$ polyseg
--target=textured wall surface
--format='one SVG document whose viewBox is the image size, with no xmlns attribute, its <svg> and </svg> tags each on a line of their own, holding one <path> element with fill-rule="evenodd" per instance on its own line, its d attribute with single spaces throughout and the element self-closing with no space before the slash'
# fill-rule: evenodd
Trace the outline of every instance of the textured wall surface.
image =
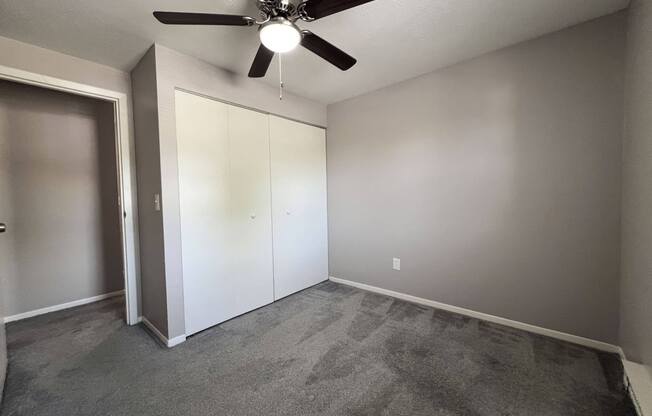
<svg viewBox="0 0 652 416">
<path fill-rule="evenodd" d="M 539 38 L 328 107 L 328 160 L 330 275 L 607 342 L 617 343 L 619 290 L 622 105 L 624 62 L 624 14 L 616 14 Z M 392 257 L 402 258 L 402 271 L 392 271 Z"/>
<path fill-rule="evenodd" d="M 112 104 L 35 87 L 0 80 L 0 137 L 6 161 L 3 172 L 6 191 L 2 193 L 3 204 L 2 221 L 8 223 L 8 232 L 1 236 L 8 246 L 9 262 L 3 262 L 4 282 L 4 315 L 8 316 L 124 289 L 117 192 L 115 141 Z"/>
<path fill-rule="evenodd" d="M 652 2 L 635 0 L 631 6 L 628 25 L 626 87 L 625 104 L 625 122 L 623 185 L 621 320 L 620 342 L 628 358 L 652 366 Z"/>
</svg>

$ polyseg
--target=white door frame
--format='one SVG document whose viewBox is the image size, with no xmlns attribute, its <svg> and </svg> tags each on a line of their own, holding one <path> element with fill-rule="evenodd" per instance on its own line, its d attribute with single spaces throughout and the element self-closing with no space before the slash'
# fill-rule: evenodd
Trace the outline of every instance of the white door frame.
<svg viewBox="0 0 652 416">
<path fill-rule="evenodd" d="M 114 108 L 115 144 L 116 150 L 119 203 L 122 211 L 120 217 L 122 232 L 123 260 L 125 287 L 126 311 L 126 321 L 130 326 L 139 322 L 139 306 L 140 300 L 139 291 L 140 274 L 136 190 L 136 174 L 134 144 L 129 127 L 129 106 L 127 94 L 119 92 L 100 88 L 0 65 L 0 79 L 11 81 L 98 99 L 112 103 Z"/>
</svg>

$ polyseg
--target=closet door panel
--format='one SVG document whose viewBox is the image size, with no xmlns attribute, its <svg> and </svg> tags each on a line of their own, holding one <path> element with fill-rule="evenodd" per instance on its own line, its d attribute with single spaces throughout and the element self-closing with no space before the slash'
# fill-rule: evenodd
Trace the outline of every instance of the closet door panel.
<svg viewBox="0 0 652 416">
<path fill-rule="evenodd" d="M 273 226 L 275 299 L 278 299 L 328 279 L 326 172 L 325 130 L 273 116 L 270 116 L 270 144 L 272 183 L 272 208 Z"/>
<path fill-rule="evenodd" d="M 273 301 L 273 269 L 272 265 L 268 121 L 264 115 L 182 92 L 176 92 L 177 128 L 182 236 L 182 252 L 186 335 L 198 332 Z"/>
<path fill-rule="evenodd" d="M 182 233 L 182 256 L 186 331 L 188 335 L 213 325 L 222 316 L 228 316 L 230 306 L 221 295 L 223 291 L 217 286 L 228 270 L 229 254 L 228 235 L 221 231 L 228 227 L 229 206 L 228 159 L 228 141 L 227 106 L 218 102 L 176 91 L 176 117 L 180 202 L 180 217 Z"/>
<path fill-rule="evenodd" d="M 231 278 L 235 280 L 231 301 L 235 303 L 233 317 L 273 302 L 273 278 L 272 233 L 268 118 L 265 114 L 229 105 L 228 112 L 229 125 L 230 195 L 230 262 Z"/>
</svg>

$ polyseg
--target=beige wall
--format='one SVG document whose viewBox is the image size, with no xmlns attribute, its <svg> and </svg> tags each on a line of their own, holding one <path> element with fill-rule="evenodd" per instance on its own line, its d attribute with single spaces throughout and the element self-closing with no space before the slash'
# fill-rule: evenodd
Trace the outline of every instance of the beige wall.
<svg viewBox="0 0 652 416">
<path fill-rule="evenodd" d="M 610 16 L 502 50 L 328 107 L 328 161 L 330 273 L 334 276 L 611 343 L 617 343 L 619 293 L 620 217 L 624 15 Z M 392 257 L 402 258 L 402 271 L 392 271 Z"/>
<path fill-rule="evenodd" d="M 620 342 L 628 358 L 652 366 L 652 103 L 652 5 L 649 1 L 633 0 L 629 14 L 628 29 L 625 117 L 623 188 L 621 317 Z"/>
<path fill-rule="evenodd" d="M 0 80 L 0 141 L 5 152 L 3 207 L 2 220 L 8 224 L 8 232 L 2 236 L 4 248 L 10 257 L 3 267 L 4 315 L 9 316 L 123 289 L 122 262 L 117 191 L 113 118 L 113 106 L 108 103 L 35 87 Z"/>
</svg>

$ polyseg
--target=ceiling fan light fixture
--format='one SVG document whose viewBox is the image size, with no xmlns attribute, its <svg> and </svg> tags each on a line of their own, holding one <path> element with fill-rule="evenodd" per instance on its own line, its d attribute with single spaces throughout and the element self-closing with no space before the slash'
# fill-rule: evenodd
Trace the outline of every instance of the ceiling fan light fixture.
<svg viewBox="0 0 652 416">
<path fill-rule="evenodd" d="M 259 31 L 259 34 L 261 42 L 267 49 L 277 53 L 284 53 L 293 50 L 301 41 L 302 36 L 298 27 L 287 19 L 283 17 L 274 17 L 268 22 L 262 25 Z"/>
</svg>

